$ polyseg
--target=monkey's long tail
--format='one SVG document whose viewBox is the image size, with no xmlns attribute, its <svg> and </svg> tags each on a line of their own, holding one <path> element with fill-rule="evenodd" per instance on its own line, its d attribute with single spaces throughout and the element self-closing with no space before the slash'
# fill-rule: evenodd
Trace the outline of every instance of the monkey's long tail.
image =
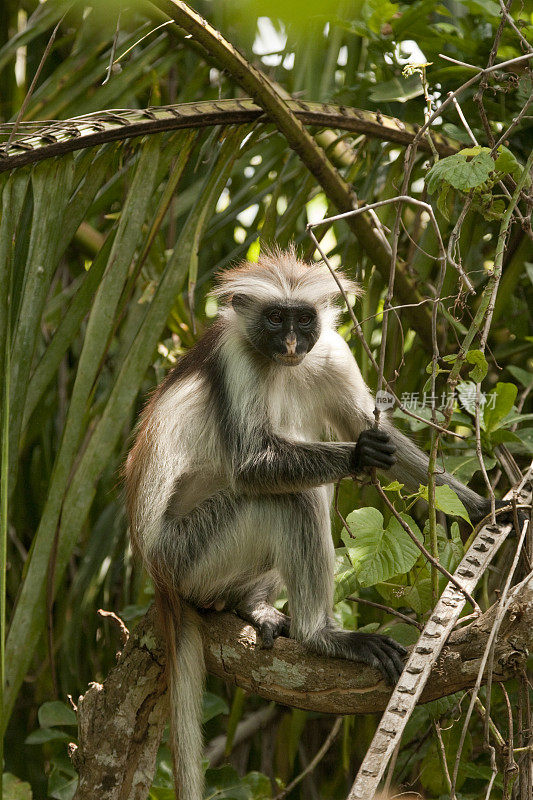
<svg viewBox="0 0 533 800">
<path fill-rule="evenodd" d="M 159 593 L 157 599 L 167 649 L 167 676 L 169 692 L 171 745 L 176 796 L 177 800 L 202 800 L 204 781 L 202 767 L 203 744 L 202 735 L 202 698 L 205 674 L 202 640 L 195 612 L 180 600 L 178 596 Z"/>
</svg>

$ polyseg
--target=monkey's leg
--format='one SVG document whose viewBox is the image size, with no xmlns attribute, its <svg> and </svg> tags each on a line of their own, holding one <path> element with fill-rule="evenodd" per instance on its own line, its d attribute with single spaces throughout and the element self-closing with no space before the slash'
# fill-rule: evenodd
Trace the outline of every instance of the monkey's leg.
<svg viewBox="0 0 533 800">
<path fill-rule="evenodd" d="M 249 622 L 259 630 L 263 648 L 268 649 L 272 647 L 275 639 L 279 636 L 290 636 L 290 618 L 272 606 L 271 602 L 279 589 L 280 583 L 279 575 L 272 571 L 260 578 L 247 592 L 235 608 L 236 613 L 243 619 Z"/>
<path fill-rule="evenodd" d="M 271 502 L 276 502 L 280 513 L 280 526 L 277 534 L 275 564 L 279 569 L 287 589 L 291 616 L 291 636 L 307 645 L 311 649 L 321 654 L 345 658 L 366 663 L 380 670 L 391 684 L 396 683 L 403 669 L 402 657 L 406 652 L 405 648 L 388 637 L 380 635 L 346 631 L 339 628 L 330 616 L 333 602 L 334 572 L 334 551 L 330 530 L 329 505 L 326 487 L 283 497 L 271 498 Z"/>
</svg>

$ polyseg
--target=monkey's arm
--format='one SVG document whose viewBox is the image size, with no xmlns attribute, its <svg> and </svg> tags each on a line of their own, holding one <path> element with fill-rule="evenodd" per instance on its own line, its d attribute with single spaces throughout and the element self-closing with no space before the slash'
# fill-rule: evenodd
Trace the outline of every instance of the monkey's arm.
<svg viewBox="0 0 533 800">
<path fill-rule="evenodd" d="M 234 474 L 237 488 L 244 493 L 290 493 L 330 483 L 373 466 L 384 470 L 393 466 L 395 446 L 388 441 L 388 436 L 379 431 L 365 431 L 356 443 L 315 443 L 295 442 L 270 434 L 263 433 L 256 451 L 241 454 L 237 461 Z"/>
<path fill-rule="evenodd" d="M 362 377 L 358 366 L 344 341 L 339 336 L 334 345 L 342 371 L 339 375 L 339 379 L 333 382 L 335 389 L 335 396 L 330 416 L 337 434 L 343 438 L 357 440 L 362 431 L 375 425 L 374 398 Z M 428 481 L 429 457 L 406 436 L 396 429 L 392 422 L 383 413 L 380 418 L 379 428 L 390 436 L 391 443 L 395 446 L 396 463 L 384 472 L 388 478 L 394 479 L 405 485 L 409 490 L 416 491 L 421 483 L 426 485 Z M 467 509 L 473 523 L 477 522 L 490 512 L 490 501 L 470 489 L 444 470 L 440 470 L 436 475 L 436 485 L 449 485 L 456 493 Z"/>
</svg>

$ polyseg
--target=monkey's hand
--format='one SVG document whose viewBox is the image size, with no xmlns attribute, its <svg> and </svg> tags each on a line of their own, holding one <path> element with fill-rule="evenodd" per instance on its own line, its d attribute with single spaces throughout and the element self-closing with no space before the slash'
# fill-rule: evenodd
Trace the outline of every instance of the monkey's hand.
<svg viewBox="0 0 533 800">
<path fill-rule="evenodd" d="M 353 632 L 336 629 L 325 632 L 325 638 L 328 654 L 364 663 L 379 670 L 391 687 L 396 684 L 403 670 L 405 657 L 408 651 L 401 644 L 386 636 L 357 631 Z"/>
<path fill-rule="evenodd" d="M 352 473 L 355 474 L 365 469 L 374 467 L 381 470 L 386 470 L 391 468 L 396 462 L 395 452 L 397 447 L 392 443 L 390 436 L 384 431 L 372 428 L 365 430 L 360 434 L 352 456 Z"/>
</svg>

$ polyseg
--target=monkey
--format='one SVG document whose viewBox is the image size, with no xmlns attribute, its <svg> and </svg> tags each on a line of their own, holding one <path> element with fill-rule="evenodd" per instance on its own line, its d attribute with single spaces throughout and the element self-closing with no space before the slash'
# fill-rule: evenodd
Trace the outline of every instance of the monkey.
<svg viewBox="0 0 533 800">
<path fill-rule="evenodd" d="M 230 609 L 257 628 L 263 647 L 271 647 L 277 635 L 291 636 L 315 653 L 357 661 L 376 667 L 390 685 L 395 684 L 403 668 L 404 647 L 387 636 L 340 629 L 333 620 L 334 554 L 330 519 L 331 485 L 346 477 L 358 477 L 374 469 L 414 490 L 427 481 L 428 457 L 384 417 L 378 431 L 374 426 L 374 399 L 345 340 L 337 333 L 339 287 L 325 265 L 301 262 L 294 249 L 263 252 L 256 263 L 245 262 L 220 274 L 214 293 L 219 302 L 219 316 L 159 385 L 144 409 L 125 468 L 126 497 L 132 543 L 153 579 L 167 651 L 173 766 L 179 800 L 202 800 L 202 767 L 201 702 L 205 669 L 196 609 Z M 437 483 L 451 485 L 475 521 L 488 514 L 490 503 L 444 471 L 436 476 Z M 287 589 L 289 616 L 277 610 L 272 604 L 282 585 Z M 360 294 L 358 285 L 338 270 L 337 278 L 346 293 Z"/>
</svg>

